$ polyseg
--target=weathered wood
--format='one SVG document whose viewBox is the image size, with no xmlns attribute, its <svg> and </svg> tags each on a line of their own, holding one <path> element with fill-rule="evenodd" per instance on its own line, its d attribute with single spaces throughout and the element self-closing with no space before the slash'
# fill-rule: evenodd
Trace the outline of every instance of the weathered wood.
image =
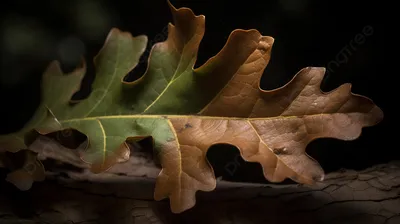
<svg viewBox="0 0 400 224">
<path fill-rule="evenodd" d="M 51 155 L 51 151 L 57 150 L 57 146 L 50 142 L 43 141 L 49 147 L 45 147 L 45 153 L 41 154 L 42 159 L 48 157 L 73 164 L 74 169 L 68 166 L 52 167 L 45 182 L 35 184 L 29 192 L 21 192 L 15 189 L 11 184 L 3 183 L 0 198 L 0 222 L 5 224 L 18 223 L 34 224 L 33 223 L 69 224 L 116 223 L 120 224 L 131 223 L 274 223 L 332 223 L 393 224 L 400 223 L 400 161 L 375 166 L 363 171 L 358 171 L 347 170 L 342 172 L 327 174 L 325 181 L 312 187 L 301 186 L 297 184 L 279 185 L 234 183 L 223 181 L 218 181 L 217 190 L 210 192 L 197 192 L 197 203 L 195 207 L 181 214 L 171 214 L 167 200 L 159 202 L 153 201 L 154 179 L 159 170 L 155 164 L 141 156 L 134 156 L 129 163 L 121 164 L 104 174 L 93 175 L 86 170 L 86 166 L 72 156 L 74 152 L 65 151 L 61 159 Z"/>
</svg>

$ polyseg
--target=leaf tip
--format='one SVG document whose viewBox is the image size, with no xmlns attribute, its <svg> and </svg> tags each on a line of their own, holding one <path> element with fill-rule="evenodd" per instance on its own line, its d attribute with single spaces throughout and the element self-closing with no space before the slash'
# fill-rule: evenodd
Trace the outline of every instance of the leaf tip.
<svg viewBox="0 0 400 224">
<path fill-rule="evenodd" d="M 47 76 L 55 76 L 55 77 L 59 76 L 63 76 L 64 74 L 61 68 L 61 65 L 60 61 L 56 60 L 52 60 L 46 68 L 44 73 L 42 74 L 46 77 Z M 81 61 L 80 63 L 73 71 L 66 75 L 73 75 L 82 76 L 82 74 L 86 69 L 87 66 L 85 58 L 82 55 L 81 57 Z"/>
<path fill-rule="evenodd" d="M 326 73 L 326 69 L 327 68 L 323 67 L 309 66 L 303 69 L 306 70 L 309 72 L 313 72 L 321 74 L 325 74 Z"/>
<path fill-rule="evenodd" d="M 176 11 L 177 10 L 174 5 L 169 1 L 171 0 L 167 0 L 167 3 L 171 10 L 175 10 Z"/>
<path fill-rule="evenodd" d="M 168 0 L 167 1 L 168 5 L 174 17 L 175 17 L 177 13 L 181 13 L 186 14 L 184 13 L 189 13 L 191 17 L 200 18 L 201 20 L 205 20 L 205 16 L 203 15 L 195 15 L 192 9 L 191 9 L 187 7 L 183 7 L 177 8 Z"/>
<path fill-rule="evenodd" d="M 124 31 L 121 30 L 121 29 L 114 27 L 112 28 L 111 28 L 109 32 L 103 45 L 103 49 L 105 45 L 112 40 L 111 39 L 115 36 L 118 35 L 119 35 L 123 36 L 128 39 L 144 39 L 141 41 L 145 41 L 147 43 L 148 38 L 147 36 L 142 34 L 143 35 L 134 36 L 130 33 L 132 32 Z M 100 51 L 101 53 L 101 50 Z"/>
<path fill-rule="evenodd" d="M 26 191 L 30 189 L 32 187 L 33 181 L 32 177 L 28 173 L 21 170 L 17 170 L 8 174 L 6 178 L 6 181 L 13 184 L 16 187 L 22 191 Z"/>
<path fill-rule="evenodd" d="M 372 116 L 370 116 L 374 119 L 368 124 L 365 126 L 374 126 L 380 123 L 384 120 L 384 113 L 382 109 L 376 105 L 375 105 L 373 101 L 371 99 L 371 101 L 374 105 L 375 106 L 371 109 L 370 114 L 372 114 Z"/>
<path fill-rule="evenodd" d="M 276 39 L 271 36 L 263 36 L 264 41 L 268 43 L 267 44 L 271 45 L 269 46 L 272 47 L 275 41 L 275 40 Z"/>
</svg>

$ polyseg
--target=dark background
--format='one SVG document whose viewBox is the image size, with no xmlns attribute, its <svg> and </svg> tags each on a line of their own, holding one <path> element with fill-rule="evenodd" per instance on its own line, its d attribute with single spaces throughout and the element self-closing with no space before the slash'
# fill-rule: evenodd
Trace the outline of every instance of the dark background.
<svg viewBox="0 0 400 224">
<path fill-rule="evenodd" d="M 175 7 L 189 7 L 197 14 L 206 15 L 206 34 L 200 46 L 199 58 L 196 64 L 200 65 L 222 48 L 233 29 L 258 29 L 261 33 L 275 38 L 271 60 L 262 77 L 262 88 L 269 89 L 280 87 L 288 81 L 301 69 L 308 66 L 329 66 L 322 88 L 325 92 L 331 90 L 346 82 L 353 83 L 353 92 L 371 98 L 385 112 L 385 119 L 379 125 L 365 129 L 359 139 L 350 142 L 328 139 L 320 139 L 310 144 L 306 152 L 319 161 L 327 173 L 343 168 L 361 169 L 400 158 L 399 151 L 394 145 L 394 132 L 389 131 L 393 126 L 391 104 L 392 90 L 387 87 L 392 80 L 384 68 L 385 35 L 380 7 L 375 1 L 353 1 L 285 0 L 275 1 L 262 0 L 256 1 L 194 0 L 178 1 L 171 1 Z M 127 1 L 85 0 L 56 1 L 44 0 L 39 1 L 15 0 L 6 2 L 1 9 L 1 62 L 0 89 L 1 111 L 0 122 L 1 134 L 18 130 L 33 114 L 40 100 L 39 89 L 41 75 L 48 63 L 55 59 L 60 60 L 66 73 L 71 70 L 79 63 L 79 57 L 83 54 L 90 63 L 101 47 L 111 27 L 117 27 L 134 35 L 146 34 L 149 39 L 149 46 L 155 42 L 164 40 L 167 35 L 161 31 L 172 19 L 166 0 L 131 0 Z M 241 181 L 263 181 L 261 170 L 259 164 L 246 164 L 240 159 L 236 165 L 233 177 L 225 167 L 233 162 L 239 151 L 231 148 L 222 147 L 217 150 L 213 148 L 209 153 L 209 158 L 214 167 L 217 176 L 223 175 L 225 179 Z M 84 90 L 79 97 L 84 97 L 88 92 L 94 74 L 92 65 L 89 63 L 89 71 L 84 82 Z M 371 35 L 363 35 L 364 27 L 371 27 L 373 31 Z M 364 43 L 355 42 L 361 35 L 365 37 Z M 139 71 L 143 71 L 147 64 L 141 63 Z"/>
</svg>

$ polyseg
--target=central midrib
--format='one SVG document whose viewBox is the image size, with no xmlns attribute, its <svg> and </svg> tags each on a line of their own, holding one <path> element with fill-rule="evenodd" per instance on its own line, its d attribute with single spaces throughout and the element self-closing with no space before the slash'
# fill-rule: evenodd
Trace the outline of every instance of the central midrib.
<svg viewBox="0 0 400 224">
<path fill-rule="evenodd" d="M 104 92 L 101 97 L 91 109 L 86 113 L 84 117 L 86 117 L 90 115 L 98 106 L 103 100 L 104 98 L 107 94 L 108 93 L 111 86 L 114 81 L 117 71 L 118 66 L 114 66 L 114 70 L 112 75 L 111 80 L 108 84 Z M 120 53 L 120 43 L 121 42 L 117 41 L 117 49 L 116 60 L 115 65 L 119 63 Z"/>
<path fill-rule="evenodd" d="M 65 123 L 77 121 L 87 121 L 91 120 L 110 119 L 132 119 L 143 118 L 154 119 L 161 118 L 159 119 L 180 118 L 193 118 L 208 119 L 231 120 L 238 120 L 251 121 L 262 120 L 285 119 L 289 119 L 298 118 L 300 117 L 295 115 L 287 116 L 264 117 L 258 118 L 233 117 L 216 116 L 212 116 L 190 115 L 142 115 L 138 114 L 136 115 L 119 115 L 103 116 L 99 116 L 79 118 L 69 119 L 63 120 L 59 120 L 60 123 Z M 304 115 L 304 117 L 312 117 L 317 116 L 332 115 L 336 113 L 320 113 L 322 114 Z"/>
</svg>

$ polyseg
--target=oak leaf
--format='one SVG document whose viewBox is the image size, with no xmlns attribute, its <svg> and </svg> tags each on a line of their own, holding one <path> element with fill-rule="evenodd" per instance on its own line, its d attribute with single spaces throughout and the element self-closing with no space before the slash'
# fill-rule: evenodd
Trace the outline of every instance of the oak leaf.
<svg viewBox="0 0 400 224">
<path fill-rule="evenodd" d="M 299 183 L 310 184 L 323 180 L 323 169 L 305 153 L 306 146 L 313 140 L 319 138 L 332 138 L 352 140 L 359 136 L 363 127 L 375 125 L 383 118 L 383 113 L 370 99 L 350 93 L 350 84 L 341 85 L 338 89 L 325 94 L 319 87 L 326 69 L 311 67 L 303 69 L 285 86 L 268 92 L 259 88 L 260 79 L 269 61 L 274 38 L 260 34 L 257 30 L 234 30 L 221 51 L 198 68 L 194 68 L 200 43 L 205 33 L 205 16 L 197 16 L 188 8 L 176 8 L 170 4 L 174 24 L 169 24 L 167 40 L 154 45 L 149 56 L 148 67 L 144 75 L 136 81 L 126 82 L 122 79 L 137 65 L 147 43 L 147 36 L 132 36 L 115 28 L 111 30 L 99 54 L 95 57 L 96 75 L 90 96 L 79 102 L 71 102 L 71 97 L 78 89 L 86 70 L 85 63 L 71 74 L 63 74 L 57 62 L 50 64 L 43 77 L 43 103 L 38 111 L 47 111 L 51 119 L 35 119 L 39 127 L 46 131 L 72 128 L 86 134 L 89 140 L 88 148 L 80 157 L 91 165 L 91 171 L 97 173 L 105 171 L 115 164 L 126 161 L 129 157 L 128 142 L 150 135 L 154 141 L 154 149 L 163 169 L 157 178 L 154 196 L 156 200 L 169 199 L 173 213 L 180 213 L 194 206 L 196 190 L 211 191 L 217 186 L 214 173 L 206 158 L 207 149 L 215 144 L 222 143 L 236 145 L 245 161 L 261 163 L 266 180 L 277 183 L 288 177 Z M 2 138 L 9 139 L 10 135 Z"/>
</svg>

